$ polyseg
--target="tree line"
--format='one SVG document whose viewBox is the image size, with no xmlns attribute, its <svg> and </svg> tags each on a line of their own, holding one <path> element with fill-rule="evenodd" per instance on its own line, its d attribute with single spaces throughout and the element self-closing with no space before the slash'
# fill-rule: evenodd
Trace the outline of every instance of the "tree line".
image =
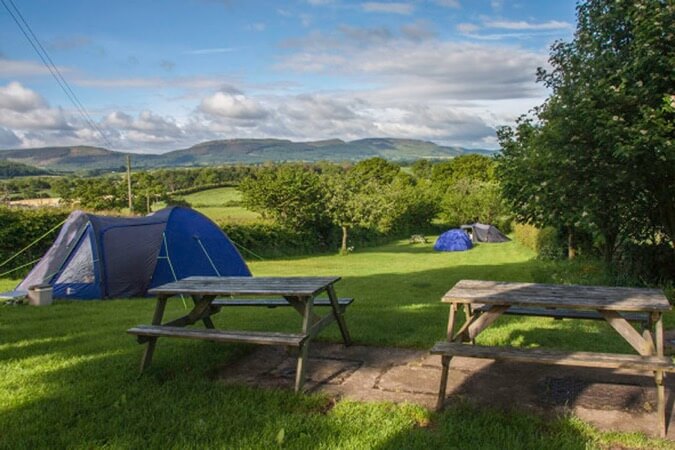
<svg viewBox="0 0 675 450">
<path fill-rule="evenodd" d="M 312 230 L 329 235 L 335 227 L 341 231 L 341 252 L 346 253 L 351 230 L 366 229 L 386 234 L 414 232 L 428 229 L 435 218 L 453 225 L 480 220 L 490 222 L 509 215 L 501 199 L 495 173 L 494 161 L 490 158 L 478 155 L 468 155 L 435 164 L 428 161 L 417 161 L 407 173 L 398 165 L 380 158 L 373 158 L 350 165 L 325 164 L 321 165 L 287 164 L 264 168 L 243 179 L 239 186 L 245 206 L 287 227 L 299 230 Z"/>
</svg>

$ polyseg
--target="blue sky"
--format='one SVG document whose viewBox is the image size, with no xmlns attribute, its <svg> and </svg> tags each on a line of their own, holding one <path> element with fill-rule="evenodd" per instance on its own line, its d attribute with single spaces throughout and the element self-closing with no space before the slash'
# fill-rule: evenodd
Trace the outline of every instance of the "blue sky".
<svg viewBox="0 0 675 450">
<path fill-rule="evenodd" d="M 482 148 L 496 148 L 495 127 L 510 123 L 546 98 L 547 92 L 535 82 L 536 67 L 546 66 L 549 46 L 557 39 L 570 40 L 575 27 L 574 1 L 429 0 L 362 2 L 339 0 L 258 1 L 218 0 L 148 1 L 2 0 L 11 10 L 13 1 L 96 124 L 88 125 L 46 69 L 1 2 L 0 7 L 0 148 L 86 144 L 136 152 L 162 152 L 213 139 L 273 137 L 297 140 L 339 139 L 350 140 L 367 137 L 423 138 L 440 144 Z"/>
</svg>

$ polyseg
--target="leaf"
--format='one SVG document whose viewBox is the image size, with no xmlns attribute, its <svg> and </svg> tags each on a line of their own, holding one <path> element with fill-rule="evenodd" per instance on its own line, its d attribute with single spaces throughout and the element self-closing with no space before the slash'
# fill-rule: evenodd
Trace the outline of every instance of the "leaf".
<svg viewBox="0 0 675 450">
<path fill-rule="evenodd" d="M 284 428 L 281 428 L 277 434 L 276 437 L 276 441 L 279 446 L 282 446 L 284 442 L 285 438 L 285 432 Z"/>
</svg>

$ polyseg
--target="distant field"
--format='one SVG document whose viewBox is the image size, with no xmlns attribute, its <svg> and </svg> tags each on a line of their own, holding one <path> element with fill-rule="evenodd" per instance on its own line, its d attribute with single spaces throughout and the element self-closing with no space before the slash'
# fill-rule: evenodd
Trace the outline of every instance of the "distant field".
<svg viewBox="0 0 675 450">
<path fill-rule="evenodd" d="M 218 222 L 243 223 L 252 222 L 261 220 L 261 216 L 258 213 L 248 210 L 242 206 L 227 206 L 228 203 L 241 201 L 241 193 L 234 187 L 225 187 L 221 188 L 211 189 L 190 194 L 183 197 L 194 209 L 199 211 L 211 219 Z M 159 206 L 158 209 L 164 206 Z"/>
<path fill-rule="evenodd" d="M 184 198 L 195 206 L 218 206 L 224 203 L 234 201 L 241 202 L 241 192 L 234 187 L 223 187 L 221 188 L 210 189 L 187 195 Z"/>
</svg>

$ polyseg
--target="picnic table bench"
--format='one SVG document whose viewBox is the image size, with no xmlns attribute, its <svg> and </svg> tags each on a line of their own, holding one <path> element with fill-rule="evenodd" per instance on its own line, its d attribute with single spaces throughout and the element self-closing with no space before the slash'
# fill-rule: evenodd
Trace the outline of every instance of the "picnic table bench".
<svg viewBox="0 0 675 450">
<path fill-rule="evenodd" d="M 446 392 L 449 365 L 453 356 L 460 356 L 533 363 L 607 368 L 628 369 L 654 373 L 657 395 L 657 411 L 660 433 L 665 437 L 666 431 L 664 373 L 675 371 L 672 359 L 664 356 L 663 313 L 672 309 L 662 291 L 654 289 L 557 285 L 466 280 L 461 280 L 443 296 L 442 302 L 450 304 L 450 308 L 446 340 L 435 344 L 430 353 L 442 356 L 442 370 L 437 405 L 438 410 L 443 409 Z M 605 320 L 638 354 L 622 354 L 591 352 L 568 352 L 537 348 L 518 348 L 491 346 L 468 345 L 464 342 L 474 343 L 477 336 L 503 314 L 527 315 L 541 317 Z M 460 306 L 464 306 L 466 319 L 460 328 L 455 330 L 456 315 Z M 631 320 L 642 324 L 641 334 L 631 324 Z"/>
<path fill-rule="evenodd" d="M 151 325 L 140 325 L 127 330 L 128 334 L 136 335 L 138 342 L 147 344 L 141 363 L 141 372 L 150 365 L 158 337 L 172 337 L 234 343 L 245 343 L 265 345 L 281 345 L 299 348 L 299 352 L 295 382 L 295 391 L 300 392 L 304 383 L 310 341 L 322 330 L 333 322 L 337 322 L 345 345 L 351 345 L 351 340 L 344 318 L 345 309 L 353 302 L 353 298 L 337 298 L 333 284 L 341 279 L 337 277 L 201 277 L 193 276 L 154 288 L 148 292 L 158 297 Z M 216 329 L 211 317 L 225 307 L 248 307 L 274 308 L 291 306 L 302 316 L 302 327 L 299 333 L 285 333 L 265 331 L 231 330 Z M 194 308 L 186 315 L 162 324 L 167 298 L 185 295 L 192 296 Z M 315 307 L 332 307 L 329 314 L 321 316 L 313 312 Z M 185 328 L 200 321 L 204 323 L 207 329 Z M 276 296 L 282 298 L 233 298 L 241 296 Z M 323 292 L 327 293 L 327 298 L 316 298 Z"/>
</svg>

